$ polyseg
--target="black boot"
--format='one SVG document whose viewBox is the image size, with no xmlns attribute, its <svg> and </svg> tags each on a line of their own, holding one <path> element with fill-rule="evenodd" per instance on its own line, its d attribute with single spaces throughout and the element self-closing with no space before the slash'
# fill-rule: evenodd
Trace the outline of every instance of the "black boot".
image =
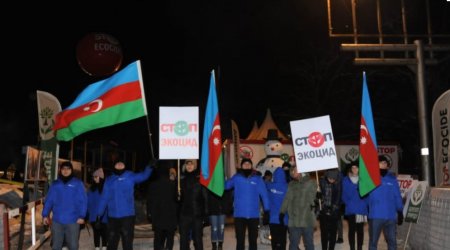
<svg viewBox="0 0 450 250">
<path fill-rule="evenodd" d="M 217 250 L 217 243 L 216 242 L 212 242 L 212 250 Z"/>
<path fill-rule="evenodd" d="M 216 250 L 222 250 L 223 248 L 222 249 L 223 242 L 219 242 L 218 245 L 218 249 Z"/>
</svg>

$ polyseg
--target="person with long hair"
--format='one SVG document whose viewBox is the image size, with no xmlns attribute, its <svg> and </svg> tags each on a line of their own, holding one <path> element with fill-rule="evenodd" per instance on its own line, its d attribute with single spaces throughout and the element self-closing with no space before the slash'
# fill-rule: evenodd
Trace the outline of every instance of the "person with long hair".
<svg viewBox="0 0 450 250">
<path fill-rule="evenodd" d="M 88 219 L 93 228 L 94 244 L 95 250 L 107 250 L 107 222 L 108 222 L 106 214 L 100 217 L 97 214 L 100 197 L 103 190 L 104 182 L 105 181 L 103 169 L 100 168 L 92 173 L 93 182 L 89 189 L 87 193 L 88 201 Z"/>
<path fill-rule="evenodd" d="M 346 171 L 347 175 L 343 178 L 342 185 L 342 200 L 345 205 L 345 217 L 348 223 L 348 239 L 350 246 L 350 250 L 362 250 L 363 243 L 364 239 L 364 225 L 367 220 L 368 210 L 367 206 L 366 199 L 361 197 L 358 190 L 359 176 L 359 167 L 357 162 L 352 162 L 347 165 Z M 355 248 L 355 233 L 357 238 L 357 248 Z"/>
</svg>

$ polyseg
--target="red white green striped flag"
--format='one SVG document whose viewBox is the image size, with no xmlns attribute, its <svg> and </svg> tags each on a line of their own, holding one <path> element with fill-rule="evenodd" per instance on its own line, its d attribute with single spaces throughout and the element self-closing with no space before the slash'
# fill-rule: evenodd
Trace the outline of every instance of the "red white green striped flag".
<svg viewBox="0 0 450 250">
<path fill-rule="evenodd" d="M 381 182 L 379 168 L 376 137 L 371 105 L 366 79 L 366 73 L 363 71 L 363 80 L 362 103 L 361 123 L 360 130 L 360 138 L 359 149 L 360 153 L 359 158 L 359 192 L 362 197 L 378 186 Z"/>
<path fill-rule="evenodd" d="M 211 73 L 209 94 L 207 104 L 205 115 L 204 129 L 203 132 L 201 158 L 201 168 L 200 183 L 211 191 L 219 196 L 222 196 L 224 191 L 224 169 L 222 147 L 222 142 L 220 122 L 218 107 L 218 103 L 215 85 L 214 69 Z"/>
<path fill-rule="evenodd" d="M 57 114 L 55 128 L 57 140 L 64 141 L 68 141 L 81 134 L 92 130 L 109 126 L 124 122 L 147 115 L 146 105 L 140 63 L 140 61 L 135 61 L 109 78 L 92 84 L 83 90 L 72 104 L 61 112 Z"/>
</svg>

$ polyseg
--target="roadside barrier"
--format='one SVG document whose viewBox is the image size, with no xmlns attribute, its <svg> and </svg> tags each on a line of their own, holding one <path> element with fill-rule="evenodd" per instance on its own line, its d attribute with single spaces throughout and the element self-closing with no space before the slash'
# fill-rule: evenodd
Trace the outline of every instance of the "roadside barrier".
<svg viewBox="0 0 450 250">
<path fill-rule="evenodd" d="M 0 204 L 0 214 L 2 215 L 0 221 L 0 231 L 4 237 L 0 237 L 0 246 L 2 246 L 4 250 L 11 250 L 11 241 L 12 239 L 10 233 L 10 219 L 16 218 L 20 216 L 26 216 L 27 211 L 30 210 L 31 217 L 29 220 L 31 224 L 31 246 L 25 249 L 30 250 L 39 248 L 47 238 L 51 236 L 50 230 L 48 230 L 44 233 L 40 235 L 37 240 L 36 233 L 36 208 L 39 206 L 43 206 L 43 198 L 35 201 L 30 202 L 23 206 L 18 208 L 8 210 L 5 204 Z M 19 239 L 18 246 L 22 245 L 22 239 Z M 24 226 L 19 230 L 25 230 Z M 24 232 L 20 232 L 18 233 L 24 235 Z"/>
</svg>

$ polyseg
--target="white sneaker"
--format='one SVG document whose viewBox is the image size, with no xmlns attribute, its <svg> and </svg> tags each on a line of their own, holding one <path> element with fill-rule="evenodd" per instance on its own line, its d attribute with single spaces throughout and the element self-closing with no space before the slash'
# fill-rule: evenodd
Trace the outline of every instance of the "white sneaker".
<svg viewBox="0 0 450 250">
<path fill-rule="evenodd" d="M 103 245 L 102 250 L 107 250 L 107 248 L 108 247 L 104 246 Z"/>
<path fill-rule="evenodd" d="M 100 248 L 99 247 L 95 247 L 95 250 L 100 250 Z"/>
</svg>

